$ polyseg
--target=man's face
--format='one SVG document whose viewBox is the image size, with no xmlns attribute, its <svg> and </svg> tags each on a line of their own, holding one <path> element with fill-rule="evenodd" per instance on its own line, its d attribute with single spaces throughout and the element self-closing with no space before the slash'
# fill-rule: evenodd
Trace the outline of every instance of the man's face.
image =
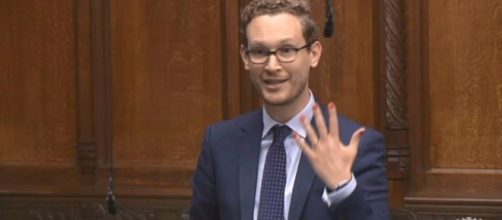
<svg viewBox="0 0 502 220">
<path fill-rule="evenodd" d="M 282 48 L 299 48 L 311 42 L 306 42 L 302 34 L 302 25 L 300 19 L 295 16 L 288 13 L 280 13 L 273 15 L 264 15 L 256 17 L 251 21 L 247 27 L 247 32 L 248 46 L 241 45 L 241 55 L 245 65 L 245 69 L 249 71 L 251 80 L 261 96 L 266 105 L 279 106 L 293 104 L 294 106 L 307 104 L 301 102 L 308 101 L 307 97 L 309 97 L 308 83 L 310 67 L 316 67 L 320 57 L 321 51 L 321 45 L 317 41 L 307 48 L 302 49 L 297 52 L 294 61 L 286 63 L 279 61 L 276 55 L 270 55 L 265 63 L 261 64 L 252 63 L 246 53 L 246 50 L 252 50 L 256 49 L 268 51 L 275 51 Z"/>
</svg>

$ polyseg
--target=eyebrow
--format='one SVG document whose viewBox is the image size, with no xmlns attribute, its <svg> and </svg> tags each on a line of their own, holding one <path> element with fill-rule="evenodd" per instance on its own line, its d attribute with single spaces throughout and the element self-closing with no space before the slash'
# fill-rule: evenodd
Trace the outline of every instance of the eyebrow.
<svg viewBox="0 0 502 220">
<path fill-rule="evenodd" d="M 289 45 L 293 46 L 295 43 L 293 38 L 286 38 L 280 41 L 279 41 L 278 45 Z M 249 42 L 248 45 L 250 47 L 266 47 L 266 46 L 263 42 L 259 41 L 255 42 Z"/>
</svg>

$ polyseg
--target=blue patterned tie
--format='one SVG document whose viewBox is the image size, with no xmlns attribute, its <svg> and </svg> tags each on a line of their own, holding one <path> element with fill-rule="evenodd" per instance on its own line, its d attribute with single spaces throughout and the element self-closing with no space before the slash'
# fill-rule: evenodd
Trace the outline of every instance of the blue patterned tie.
<svg viewBox="0 0 502 220">
<path fill-rule="evenodd" d="M 261 187 L 260 200 L 258 212 L 258 220 L 284 220 L 284 191 L 286 183 L 286 155 L 284 145 L 285 138 L 291 133 L 291 129 L 287 126 L 282 126 L 276 125 L 273 129 L 273 140 L 266 157 Z"/>
</svg>

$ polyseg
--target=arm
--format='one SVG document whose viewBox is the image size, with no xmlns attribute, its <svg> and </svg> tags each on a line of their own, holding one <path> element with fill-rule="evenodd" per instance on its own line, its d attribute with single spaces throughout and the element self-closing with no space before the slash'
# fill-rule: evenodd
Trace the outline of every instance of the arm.
<svg viewBox="0 0 502 220">
<path fill-rule="evenodd" d="M 195 173 L 192 179 L 192 190 L 193 192 L 191 206 L 189 211 L 190 219 L 218 219 L 218 210 L 216 202 L 216 194 L 215 179 L 213 171 L 212 159 L 211 150 L 209 146 L 210 138 L 210 128 L 206 132 L 206 133 L 202 147 L 202 151 L 199 157 L 198 162 Z"/>
</svg>

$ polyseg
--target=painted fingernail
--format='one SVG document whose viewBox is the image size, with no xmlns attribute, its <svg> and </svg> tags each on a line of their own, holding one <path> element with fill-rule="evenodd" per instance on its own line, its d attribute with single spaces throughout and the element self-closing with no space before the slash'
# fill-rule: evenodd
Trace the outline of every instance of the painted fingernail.
<svg viewBox="0 0 502 220">
<path fill-rule="evenodd" d="M 305 115 L 301 115 L 300 117 L 300 121 L 303 122 L 306 120 L 306 116 Z"/>
<path fill-rule="evenodd" d="M 313 107 L 313 110 L 316 111 L 319 107 L 318 103 L 315 103 Z"/>
<path fill-rule="evenodd" d="M 328 105 L 328 108 L 331 110 L 335 109 L 335 104 L 332 102 L 331 101 Z"/>
<path fill-rule="evenodd" d="M 293 130 L 292 137 L 295 139 L 297 139 L 298 134 L 294 131 Z"/>
</svg>

